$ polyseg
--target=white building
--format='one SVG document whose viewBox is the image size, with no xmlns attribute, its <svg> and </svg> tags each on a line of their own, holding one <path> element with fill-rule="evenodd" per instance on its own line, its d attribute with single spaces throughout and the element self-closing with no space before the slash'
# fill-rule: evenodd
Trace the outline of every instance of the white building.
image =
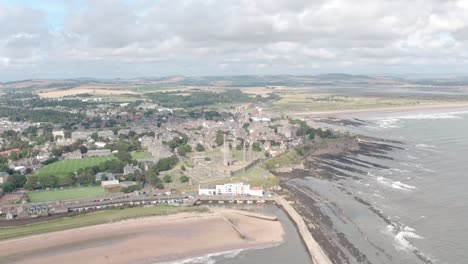
<svg viewBox="0 0 468 264">
<path fill-rule="evenodd" d="M 217 195 L 240 196 L 256 196 L 263 197 L 263 189 L 260 187 L 253 187 L 251 188 L 249 184 L 239 183 L 230 183 L 226 184 L 213 186 L 199 186 L 199 195 Z"/>
</svg>

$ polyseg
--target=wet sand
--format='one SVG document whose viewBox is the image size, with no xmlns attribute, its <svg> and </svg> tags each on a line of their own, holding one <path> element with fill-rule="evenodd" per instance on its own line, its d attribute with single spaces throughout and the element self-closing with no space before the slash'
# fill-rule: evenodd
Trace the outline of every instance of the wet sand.
<svg viewBox="0 0 468 264">
<path fill-rule="evenodd" d="M 452 104 L 443 104 L 425 105 L 413 106 L 395 107 L 379 108 L 371 109 L 373 108 L 365 109 L 345 110 L 323 111 L 310 111 L 298 112 L 292 113 L 296 116 L 318 117 L 339 116 L 347 116 L 351 114 L 365 114 L 370 113 L 374 114 L 378 113 L 381 114 L 394 113 L 398 113 L 419 112 L 423 110 L 464 110 L 468 109 L 468 103 L 454 103 Z"/>
<path fill-rule="evenodd" d="M 240 249 L 278 245 L 283 241 L 284 232 L 280 222 L 264 220 L 239 214 L 232 211 L 217 210 L 212 213 L 197 214 L 187 213 L 169 216 L 144 218 L 63 231 L 4 241 L 0 241 L 0 263 L 63 263 L 72 264 L 85 263 L 89 264 L 96 263 L 153 263 L 180 259 L 212 253 Z"/>
</svg>

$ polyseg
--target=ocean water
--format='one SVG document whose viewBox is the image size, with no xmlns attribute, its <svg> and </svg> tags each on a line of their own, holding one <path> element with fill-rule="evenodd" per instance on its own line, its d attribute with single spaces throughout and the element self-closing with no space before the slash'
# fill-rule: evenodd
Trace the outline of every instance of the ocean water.
<svg viewBox="0 0 468 264">
<path fill-rule="evenodd" d="M 340 171 L 355 178 L 346 177 L 333 181 L 310 177 L 290 180 L 287 186 L 318 201 L 318 206 L 323 213 L 329 217 L 334 227 L 329 229 L 331 233 L 342 233 L 365 257 L 359 261 L 352 255 L 351 250 L 337 243 L 351 263 L 468 263 L 468 111 L 447 112 L 396 113 L 379 116 L 366 115 L 357 117 L 368 121 L 368 125 L 357 127 L 346 127 L 353 132 L 380 138 L 402 141 L 401 149 L 391 151 L 386 155 L 392 159 L 384 159 L 363 155 L 355 155 L 351 156 L 356 162 L 351 166 L 364 172 Z M 382 167 L 367 166 L 371 163 Z M 338 168 L 341 163 L 334 161 Z"/>
</svg>

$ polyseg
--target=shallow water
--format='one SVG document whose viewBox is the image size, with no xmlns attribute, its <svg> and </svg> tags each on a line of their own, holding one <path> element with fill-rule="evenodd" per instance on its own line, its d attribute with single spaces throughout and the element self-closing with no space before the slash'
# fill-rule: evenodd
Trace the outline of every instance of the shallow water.
<svg viewBox="0 0 468 264">
<path fill-rule="evenodd" d="M 371 122 L 368 126 L 347 128 L 355 132 L 381 138 L 402 140 L 404 149 L 387 154 L 395 160 L 379 159 L 363 155 L 356 155 L 351 158 L 376 163 L 389 167 L 388 169 L 374 168 L 365 168 L 356 165 L 350 166 L 366 171 L 364 175 L 353 172 L 345 172 L 349 175 L 359 176 L 359 180 L 348 177 L 335 181 L 322 180 L 311 177 L 291 180 L 287 183 L 291 188 L 318 201 L 320 210 L 331 218 L 336 233 L 342 232 L 354 246 L 362 252 L 370 263 L 468 263 L 468 193 L 466 189 L 468 185 L 468 111 L 448 112 L 439 113 L 434 112 L 414 114 L 390 114 L 384 117 L 370 116 L 358 116 Z M 342 249 L 352 259 L 348 249 Z"/>
</svg>

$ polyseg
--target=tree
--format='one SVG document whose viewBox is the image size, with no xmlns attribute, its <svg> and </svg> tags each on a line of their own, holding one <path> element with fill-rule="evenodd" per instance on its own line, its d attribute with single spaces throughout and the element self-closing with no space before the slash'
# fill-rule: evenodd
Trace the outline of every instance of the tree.
<svg viewBox="0 0 468 264">
<path fill-rule="evenodd" d="M 256 151 L 258 152 L 262 150 L 260 146 L 260 142 L 254 142 L 252 145 L 252 150 Z"/>
<path fill-rule="evenodd" d="M 182 171 L 186 171 L 186 167 L 183 165 L 182 164 L 181 169 Z"/>
<path fill-rule="evenodd" d="M 14 183 L 10 182 L 6 182 L 3 186 L 3 190 L 5 193 L 9 193 L 14 191 L 15 190 L 15 186 Z"/>
<path fill-rule="evenodd" d="M 185 183 L 189 181 L 189 177 L 185 176 L 187 175 L 182 175 L 180 178 L 180 182 L 183 183 Z"/>
<path fill-rule="evenodd" d="M 160 182 L 161 184 L 161 180 L 157 174 L 151 171 L 149 171 L 146 175 L 146 181 L 151 185 L 154 187 L 156 187 Z"/>
<path fill-rule="evenodd" d="M 224 135 L 223 131 L 219 130 L 218 130 L 216 134 L 215 143 L 218 145 L 216 146 L 220 146 L 223 145 L 224 141 Z"/>
<path fill-rule="evenodd" d="M 163 182 L 166 183 L 171 183 L 173 180 L 171 175 L 165 175 L 163 178 Z"/>
<path fill-rule="evenodd" d="M 196 148 L 197 153 L 198 152 L 202 152 L 205 151 L 205 147 L 202 145 L 203 144 L 197 143 Z"/>
<path fill-rule="evenodd" d="M 192 150 L 191 146 L 186 144 L 184 145 L 182 145 L 177 148 L 177 150 L 178 154 L 185 157 L 187 153 L 191 152 Z"/>
<path fill-rule="evenodd" d="M 86 146 L 82 145 L 81 146 L 80 144 L 79 149 L 82 154 L 84 154 L 88 152 L 88 148 Z"/>
<path fill-rule="evenodd" d="M 173 168 L 174 168 L 178 161 L 177 157 L 174 156 L 166 158 L 159 159 L 155 166 L 153 166 L 151 170 L 155 172 L 157 174 L 162 171 L 165 171 L 170 170 Z"/>
<path fill-rule="evenodd" d="M 132 158 L 130 153 L 125 151 L 120 151 L 117 153 L 113 155 L 118 158 L 118 159 L 124 163 L 129 163 Z"/>
<path fill-rule="evenodd" d="M 7 182 L 11 183 L 13 184 L 15 188 L 22 188 L 25 184 L 27 180 L 26 176 L 21 174 L 15 174 L 8 177 Z"/>
<path fill-rule="evenodd" d="M 52 150 L 52 154 L 56 157 L 57 157 L 61 156 L 63 153 L 63 148 L 55 148 Z"/>
</svg>

